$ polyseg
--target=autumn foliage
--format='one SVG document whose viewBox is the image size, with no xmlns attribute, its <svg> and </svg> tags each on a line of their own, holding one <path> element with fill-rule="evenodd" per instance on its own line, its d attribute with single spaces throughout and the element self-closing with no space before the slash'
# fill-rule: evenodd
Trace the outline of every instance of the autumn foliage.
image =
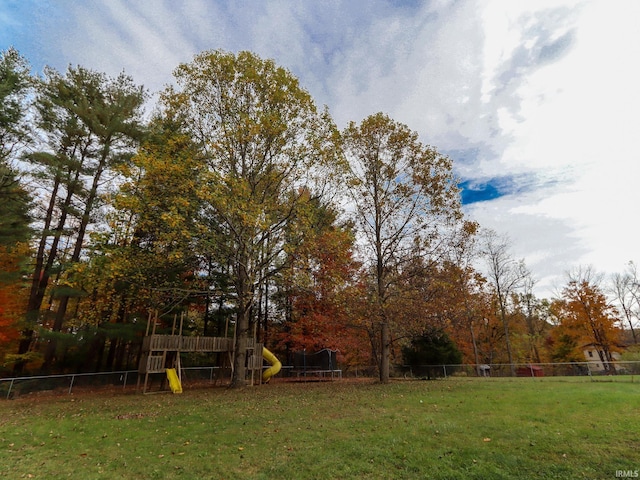
<svg viewBox="0 0 640 480">
<path fill-rule="evenodd" d="M 316 351 L 326 348 L 336 350 L 343 365 L 368 364 L 371 349 L 360 321 L 364 306 L 362 300 L 364 293 L 364 286 L 360 279 L 361 264 L 353 258 L 353 233 L 348 226 L 335 225 L 335 213 L 323 207 L 312 207 L 312 221 L 315 225 L 302 245 L 296 250 L 289 267 L 283 277 L 283 282 L 288 286 L 285 290 L 285 302 L 289 307 L 288 321 L 281 325 L 277 337 L 280 351 Z"/>
<path fill-rule="evenodd" d="M 600 359 L 606 370 L 614 368 L 612 354 L 619 350 L 621 332 L 617 325 L 618 319 L 616 310 L 608 301 L 601 289 L 596 285 L 585 280 L 572 279 L 563 290 L 561 299 L 557 300 L 553 306 L 555 315 L 560 319 L 559 324 L 553 332 L 552 339 L 555 359 L 563 361 L 584 361 L 583 351 L 586 346 L 593 346 L 600 355 Z"/>
<path fill-rule="evenodd" d="M 22 263 L 28 250 L 25 245 L 20 245 L 12 249 L 0 245 L 0 272 L 3 272 L 3 276 L 0 280 L 0 357 L 15 348 L 16 342 L 20 336 L 20 320 L 25 312 L 27 291 L 20 279 L 20 274 Z"/>
<path fill-rule="evenodd" d="M 620 346 L 618 315 L 597 283 L 574 277 L 554 302 L 536 298 L 524 262 L 512 259 L 505 242 L 479 248 L 480 226 L 465 219 L 452 159 L 421 141 L 417 132 L 380 112 L 339 131 L 327 109 L 320 109 L 291 72 L 250 52 L 205 51 L 175 70 L 176 83 L 162 92 L 152 116 L 141 115 L 146 95 L 125 73 L 115 78 L 77 66 L 62 74 L 48 68 L 42 78 L 34 78 L 13 50 L 0 67 L 0 167 L 0 357 L 15 354 L 14 374 L 35 366 L 28 359 L 41 358 L 48 372 L 135 369 L 149 312 L 158 312 L 158 329 L 169 326 L 176 315 L 185 319 L 183 333 L 198 335 L 225 335 L 235 338 L 232 384 L 245 384 L 247 339 L 257 339 L 285 360 L 290 352 L 336 349 L 342 370 L 364 367 L 377 370 L 383 383 L 389 380 L 390 365 L 402 367 L 403 351 L 433 348 L 434 338 L 461 355 L 447 359 L 471 364 L 538 363 L 549 361 L 584 361 L 584 345 L 594 345 L 607 366 Z M 635 270 L 620 290 L 626 322 L 632 329 L 640 314 L 640 291 Z M 487 273 L 477 269 L 483 256 L 491 259 Z M 20 174 L 11 165 L 29 161 L 31 166 Z M 426 354 L 416 362 L 438 361 Z"/>
</svg>

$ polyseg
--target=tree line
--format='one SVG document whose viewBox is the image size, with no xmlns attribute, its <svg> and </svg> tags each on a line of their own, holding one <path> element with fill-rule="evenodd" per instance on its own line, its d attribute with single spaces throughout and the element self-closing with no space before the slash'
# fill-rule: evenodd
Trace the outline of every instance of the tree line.
<svg viewBox="0 0 640 480">
<path fill-rule="evenodd" d="M 246 340 L 255 337 L 282 355 L 301 349 L 337 348 L 345 368 L 374 364 L 383 383 L 389 380 L 390 363 L 400 363 L 420 341 L 449 345 L 467 363 L 579 361 L 584 344 L 596 344 L 606 366 L 624 343 L 623 332 L 636 344 L 640 293 L 634 264 L 613 279 L 611 292 L 589 268 L 575 271 L 556 300 L 538 299 L 533 293 L 534 281 L 523 263 L 510 256 L 508 241 L 464 217 L 452 160 L 418 138 L 417 132 L 379 112 L 339 130 L 326 107 L 320 108 L 291 72 L 250 52 L 205 51 L 174 69 L 174 84 L 161 92 L 148 114 L 150 95 L 125 72 L 115 77 L 74 65 L 62 73 L 47 67 L 41 75 L 33 75 L 27 60 L 10 48 L 0 57 L 0 360 L 5 374 L 135 368 L 148 317 L 153 314 L 168 328 L 176 314 L 185 316 L 185 334 L 234 336 L 236 344 L 232 385 L 244 386 Z"/>
</svg>

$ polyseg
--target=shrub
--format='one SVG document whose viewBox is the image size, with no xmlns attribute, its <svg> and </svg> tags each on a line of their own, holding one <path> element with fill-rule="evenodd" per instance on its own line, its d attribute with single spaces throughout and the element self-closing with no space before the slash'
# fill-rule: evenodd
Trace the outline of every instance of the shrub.
<svg viewBox="0 0 640 480">
<path fill-rule="evenodd" d="M 462 355 L 455 344 L 444 331 L 439 330 L 424 333 L 420 336 L 413 338 L 410 344 L 402 349 L 404 363 L 410 367 L 413 375 L 421 376 L 425 376 L 429 379 L 444 375 L 441 365 L 457 365 L 462 363 Z"/>
</svg>

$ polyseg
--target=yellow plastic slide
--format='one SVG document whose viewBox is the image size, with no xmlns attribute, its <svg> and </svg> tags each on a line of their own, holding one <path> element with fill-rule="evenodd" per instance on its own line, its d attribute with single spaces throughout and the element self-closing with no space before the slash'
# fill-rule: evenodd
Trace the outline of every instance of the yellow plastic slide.
<svg viewBox="0 0 640 480">
<path fill-rule="evenodd" d="M 177 375 L 176 369 L 172 368 L 166 370 L 166 372 L 170 387 L 173 393 L 182 393 L 182 388 L 180 380 Z"/>
<path fill-rule="evenodd" d="M 263 347 L 263 356 L 264 360 L 268 362 L 271 366 L 264 371 L 262 377 L 263 382 L 268 383 L 271 377 L 277 374 L 281 369 L 282 365 L 275 355 L 267 349 Z"/>
</svg>

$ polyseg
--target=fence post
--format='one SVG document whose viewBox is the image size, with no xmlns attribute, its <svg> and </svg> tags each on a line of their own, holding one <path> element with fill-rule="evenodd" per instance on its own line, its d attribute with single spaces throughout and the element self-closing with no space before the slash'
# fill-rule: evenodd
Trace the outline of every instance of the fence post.
<svg viewBox="0 0 640 480">
<path fill-rule="evenodd" d="M 447 376 L 446 365 L 443 365 L 444 377 L 446 380 Z"/>
<path fill-rule="evenodd" d="M 14 383 L 14 379 L 11 379 L 11 380 L 8 391 L 7 396 L 6 398 L 8 399 L 10 398 L 10 394 Z"/>
<path fill-rule="evenodd" d="M 304 348 L 303 351 L 303 368 L 305 380 L 306 382 L 306 348 Z"/>
<path fill-rule="evenodd" d="M 71 375 L 70 387 L 69 388 L 68 394 L 71 394 L 72 389 L 75 377 L 75 375 Z"/>
</svg>

